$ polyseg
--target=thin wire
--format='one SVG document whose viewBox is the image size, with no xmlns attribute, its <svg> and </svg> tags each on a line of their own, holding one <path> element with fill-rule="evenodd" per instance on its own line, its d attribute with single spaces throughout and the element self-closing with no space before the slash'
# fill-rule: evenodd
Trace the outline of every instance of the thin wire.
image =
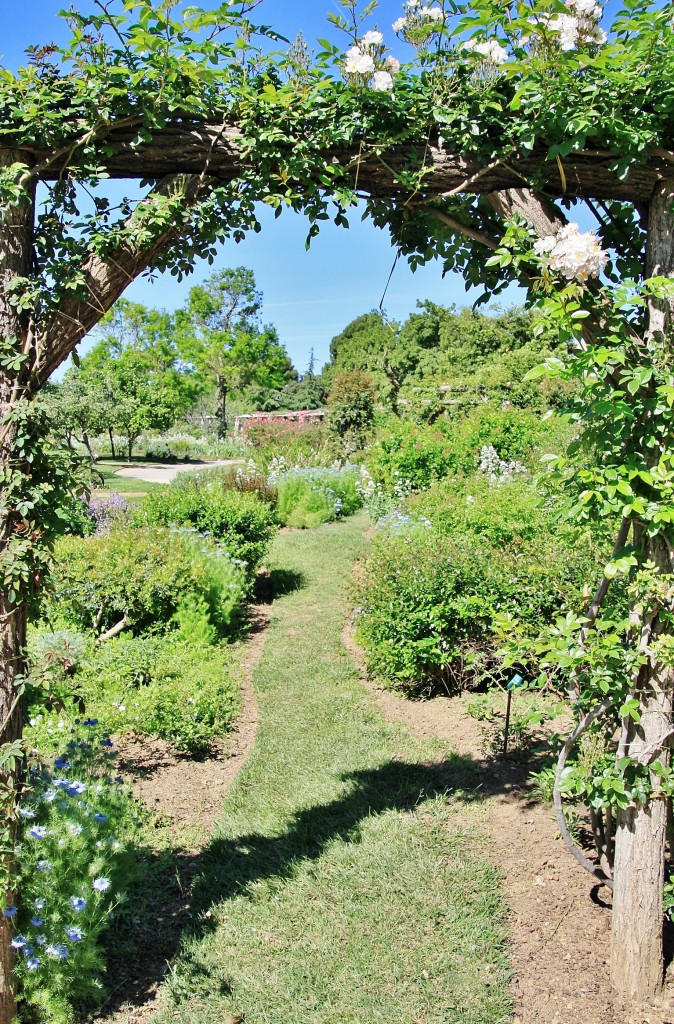
<svg viewBox="0 0 674 1024">
<path fill-rule="evenodd" d="M 388 319 L 384 311 L 383 306 L 391 281 L 401 254 L 399 249 L 398 249 L 383 293 L 379 305 L 378 310 L 387 326 L 393 331 L 394 329 L 392 324 Z"/>
</svg>

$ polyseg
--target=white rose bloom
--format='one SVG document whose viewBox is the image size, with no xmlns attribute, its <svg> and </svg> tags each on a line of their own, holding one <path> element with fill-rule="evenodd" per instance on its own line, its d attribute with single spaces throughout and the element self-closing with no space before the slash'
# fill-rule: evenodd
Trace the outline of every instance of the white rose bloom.
<svg viewBox="0 0 674 1024">
<path fill-rule="evenodd" d="M 407 23 L 406 18 L 402 17 L 395 21 L 392 26 L 393 30 L 397 33 L 402 32 L 405 28 Z"/>
<path fill-rule="evenodd" d="M 347 52 L 347 59 L 344 68 L 345 72 L 351 74 L 371 74 L 375 68 L 375 64 L 373 59 L 370 55 L 363 53 L 358 47 L 354 47 Z"/>
<path fill-rule="evenodd" d="M 575 14 L 580 17 L 587 17 L 599 22 L 603 13 L 601 6 L 594 0 L 566 0 L 566 6 Z"/>
<path fill-rule="evenodd" d="M 581 233 L 576 223 L 570 223 L 562 228 L 555 237 L 549 236 L 536 242 L 533 249 L 543 257 L 543 263 L 551 270 L 559 273 L 569 280 L 575 280 L 583 283 L 591 277 L 597 277 L 605 267 L 608 259 L 593 231 Z"/>
<path fill-rule="evenodd" d="M 494 39 L 479 41 L 475 39 L 471 39 L 464 44 L 464 48 L 479 54 L 496 65 L 505 63 L 508 59 L 508 52 Z"/>
<path fill-rule="evenodd" d="M 393 88 L 393 79 L 391 74 L 387 71 L 378 71 L 374 74 L 373 85 L 374 91 L 390 92 Z"/>
<path fill-rule="evenodd" d="M 383 36 L 379 31 L 371 30 L 364 34 L 359 45 L 362 47 L 369 48 L 378 46 L 383 43 Z"/>
<path fill-rule="evenodd" d="M 400 71 L 401 65 L 399 61 L 393 56 L 389 55 L 385 61 L 386 68 L 394 75 Z"/>
<path fill-rule="evenodd" d="M 422 12 L 429 20 L 437 22 L 443 21 L 444 17 L 444 13 L 441 7 L 436 7 L 431 8 L 427 8 Z"/>
</svg>

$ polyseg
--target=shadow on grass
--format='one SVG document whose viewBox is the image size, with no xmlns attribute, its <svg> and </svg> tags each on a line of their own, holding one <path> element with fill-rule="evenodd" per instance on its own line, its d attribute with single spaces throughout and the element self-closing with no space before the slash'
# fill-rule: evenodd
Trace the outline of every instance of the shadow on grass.
<svg viewBox="0 0 674 1024">
<path fill-rule="evenodd" d="M 264 569 L 257 574 L 253 595 L 255 602 L 262 604 L 270 604 L 277 599 L 303 589 L 306 585 L 306 578 L 303 573 L 281 568 L 276 568 L 269 571 Z"/>
<path fill-rule="evenodd" d="M 488 778 L 484 764 L 467 757 L 451 755 L 445 761 L 428 763 L 390 761 L 377 768 L 349 773 L 339 778 L 348 788 L 348 792 L 331 802 L 304 809 L 293 817 L 282 835 L 245 834 L 233 839 L 215 836 L 203 851 L 195 856 L 182 849 L 158 855 L 142 851 L 143 876 L 115 925 L 114 943 L 110 942 L 106 983 L 109 995 L 101 1015 L 108 1015 L 128 1003 L 138 1006 L 151 1001 L 179 951 L 184 937 L 202 937 L 216 928 L 210 909 L 244 892 L 255 882 L 273 877 L 291 879 L 303 861 L 318 859 L 327 845 L 337 838 L 353 843 L 359 843 L 361 821 L 390 810 L 411 811 L 426 799 L 440 795 L 460 795 L 463 802 L 499 788 L 505 793 L 520 788 L 513 779 L 499 784 L 494 776 Z M 191 977 L 192 969 L 189 959 L 180 966 L 193 999 L 196 987 L 205 986 L 211 993 L 221 986 L 222 980 Z M 194 970 L 203 972 L 203 966 L 194 964 Z M 521 774 L 513 765 L 513 776 Z M 176 995 L 180 998 L 180 979 Z"/>
</svg>

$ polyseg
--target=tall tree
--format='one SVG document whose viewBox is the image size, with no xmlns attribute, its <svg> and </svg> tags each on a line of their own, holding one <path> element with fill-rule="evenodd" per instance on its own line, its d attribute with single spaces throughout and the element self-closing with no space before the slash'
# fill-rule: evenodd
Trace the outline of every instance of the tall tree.
<svg viewBox="0 0 674 1024">
<path fill-rule="evenodd" d="M 273 326 L 260 326 L 262 295 L 256 288 L 253 272 L 243 267 L 215 272 L 203 285 L 195 286 L 190 291 L 186 307 L 176 315 L 182 358 L 215 386 L 217 395 L 217 417 L 220 437 L 227 431 L 227 400 L 230 392 L 255 384 L 264 388 L 277 388 L 296 376 L 288 356 Z"/>
</svg>

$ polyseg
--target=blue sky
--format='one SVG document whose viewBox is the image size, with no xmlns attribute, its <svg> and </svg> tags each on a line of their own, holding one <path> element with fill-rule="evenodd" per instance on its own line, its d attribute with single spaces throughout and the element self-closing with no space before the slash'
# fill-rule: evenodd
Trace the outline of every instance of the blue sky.
<svg viewBox="0 0 674 1024">
<path fill-rule="evenodd" d="M 198 262 L 193 276 L 179 284 L 167 274 L 152 282 L 140 279 L 128 287 L 125 297 L 154 307 L 172 309 L 182 304 L 191 286 L 219 267 L 244 265 L 252 269 L 264 297 L 263 318 L 276 325 L 291 357 L 300 371 L 306 367 L 312 347 L 319 367 L 327 360 L 330 339 L 358 315 L 379 306 L 395 257 L 388 234 L 360 221 L 359 213 L 351 213 L 349 231 L 328 224 L 305 252 L 307 225 L 301 216 L 285 213 L 276 221 L 270 211 L 262 210 L 263 231 L 240 242 L 223 245 L 214 268 Z M 20 65 L 26 45 L 64 40 L 68 32 L 56 14 L 69 0 L 0 0 L 3 30 L 0 39 L 0 63 L 11 68 Z M 392 319 L 402 320 L 416 308 L 417 300 L 430 299 L 438 303 L 464 305 L 473 301 L 480 292 L 466 293 L 461 275 L 442 276 L 441 264 L 435 262 L 412 274 L 404 260 L 399 260 L 385 299 L 385 310 Z M 256 21 L 267 23 L 291 39 L 301 30 L 310 46 L 317 39 L 335 33 L 327 23 L 327 11 L 339 9 L 334 0 L 266 0 L 255 13 Z M 400 0 L 383 0 L 367 27 L 379 26 L 395 55 L 409 60 L 405 45 L 395 38 L 390 25 L 402 12 Z M 520 301 L 520 293 L 515 288 L 498 300 L 503 304 Z M 89 9 L 89 0 L 80 0 L 74 5 L 83 10 Z M 203 7 L 211 6 L 208 0 L 200 0 Z"/>
</svg>

